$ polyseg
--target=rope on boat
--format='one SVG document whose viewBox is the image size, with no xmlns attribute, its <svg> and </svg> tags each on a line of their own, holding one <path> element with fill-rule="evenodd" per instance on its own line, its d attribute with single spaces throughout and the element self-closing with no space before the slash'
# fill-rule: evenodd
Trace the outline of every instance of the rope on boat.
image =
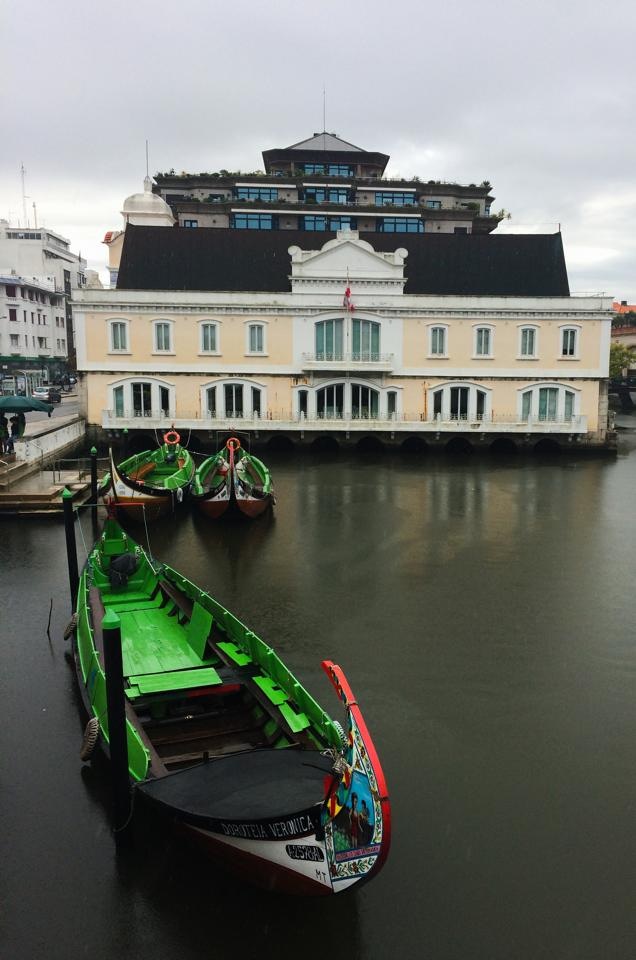
<svg viewBox="0 0 636 960">
<path fill-rule="evenodd" d="M 344 756 L 334 748 L 329 748 L 321 752 L 321 755 L 332 761 L 332 775 L 338 779 L 342 779 L 349 766 Z"/>
<path fill-rule="evenodd" d="M 87 762 L 91 757 L 94 751 L 97 741 L 99 733 L 99 721 L 97 717 L 91 717 L 88 722 L 85 729 L 82 745 L 80 752 L 80 759 Z"/>
<path fill-rule="evenodd" d="M 342 744 L 344 748 L 348 748 L 348 737 L 343 728 L 341 722 L 337 721 L 333 721 L 333 725 L 337 732 L 340 738 Z"/>
<path fill-rule="evenodd" d="M 142 513 L 144 521 L 145 532 L 146 536 L 147 550 L 149 558 L 152 560 L 152 553 L 149 540 L 149 536 L 147 523 L 146 516 L 146 508 L 144 503 L 142 503 Z"/>
<path fill-rule="evenodd" d="M 85 553 L 87 560 L 89 556 L 89 553 L 85 539 L 81 521 L 80 513 L 78 509 L 76 512 L 77 516 L 77 521 Z"/>
<path fill-rule="evenodd" d="M 126 821 L 122 826 L 117 828 L 113 827 L 113 833 L 117 834 L 121 833 L 127 829 L 131 822 L 133 817 L 135 800 L 136 795 L 136 791 L 132 789 L 131 793 L 130 806 L 130 812 L 128 817 Z"/>
<path fill-rule="evenodd" d="M 64 631 L 63 638 L 64 640 L 68 640 L 74 632 L 77 626 L 78 620 L 78 615 L 76 611 L 72 616 Z"/>
</svg>

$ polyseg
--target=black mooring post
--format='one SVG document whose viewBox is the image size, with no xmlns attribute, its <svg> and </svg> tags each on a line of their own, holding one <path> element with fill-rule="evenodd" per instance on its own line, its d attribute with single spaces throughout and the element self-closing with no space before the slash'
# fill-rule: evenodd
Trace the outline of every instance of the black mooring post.
<svg viewBox="0 0 636 960">
<path fill-rule="evenodd" d="M 76 541 L 75 537 L 73 503 L 73 493 L 65 488 L 62 494 L 68 568 L 72 610 L 75 611 L 79 582 L 79 578 Z"/>
<path fill-rule="evenodd" d="M 122 432 L 123 446 L 123 459 L 127 459 L 128 445 L 128 438 L 129 440 L 128 428 L 124 428 Z"/>
<path fill-rule="evenodd" d="M 97 504 L 97 449 L 93 446 L 90 451 L 91 459 L 91 507 L 92 521 L 94 528 L 97 524 L 98 517 Z"/>
<path fill-rule="evenodd" d="M 127 739 L 120 618 L 113 610 L 107 610 L 102 621 L 108 726 L 113 800 L 113 827 L 116 841 L 120 842 L 126 838 L 131 812 L 131 797 L 129 781 Z"/>
</svg>

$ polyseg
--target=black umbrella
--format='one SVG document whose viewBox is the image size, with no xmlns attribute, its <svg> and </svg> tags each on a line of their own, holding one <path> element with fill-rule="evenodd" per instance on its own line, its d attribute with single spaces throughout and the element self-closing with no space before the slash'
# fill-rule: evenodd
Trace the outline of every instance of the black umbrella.
<svg viewBox="0 0 636 960">
<path fill-rule="evenodd" d="M 0 396 L 0 410 L 9 413 L 24 413 L 32 411 L 47 412 L 50 418 L 54 406 L 32 397 L 16 396 Z"/>
</svg>

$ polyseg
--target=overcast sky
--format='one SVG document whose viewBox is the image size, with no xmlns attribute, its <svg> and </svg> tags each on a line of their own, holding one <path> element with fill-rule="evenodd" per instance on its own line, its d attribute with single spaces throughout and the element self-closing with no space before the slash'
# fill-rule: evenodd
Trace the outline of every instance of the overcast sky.
<svg viewBox="0 0 636 960">
<path fill-rule="evenodd" d="M 295 143 L 323 128 L 323 83 L 326 88 L 326 128 L 360 147 L 391 154 L 387 175 L 479 183 L 488 178 L 496 198 L 494 208 L 511 212 L 504 230 L 550 232 L 562 228 L 572 292 L 603 292 L 636 304 L 635 26 L 636 6 L 631 0 L 500 0 L 382 3 L 377 0 L 272 0 L 268 2 L 110 0 L 101 6 L 73 0 L 2 0 L 0 7 L 3 65 L 1 84 L 0 218 L 23 221 L 20 164 L 26 167 L 27 212 L 32 223 L 34 201 L 39 221 L 68 237 L 93 268 L 104 271 L 106 248 L 100 244 L 106 230 L 120 227 L 123 198 L 143 188 L 146 138 L 150 144 L 150 171 L 261 170 L 261 150 Z"/>
</svg>

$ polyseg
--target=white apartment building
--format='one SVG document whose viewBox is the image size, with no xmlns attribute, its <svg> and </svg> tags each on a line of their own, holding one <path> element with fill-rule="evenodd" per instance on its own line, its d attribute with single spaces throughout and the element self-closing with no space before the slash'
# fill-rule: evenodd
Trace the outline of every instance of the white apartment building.
<svg viewBox="0 0 636 960">
<path fill-rule="evenodd" d="M 42 291 L 52 292 L 61 297 L 65 324 L 64 336 L 51 338 L 54 344 L 59 340 L 65 339 L 65 353 L 63 359 L 70 369 L 75 369 L 75 349 L 71 299 L 73 290 L 82 288 L 85 284 L 86 261 L 70 250 L 70 241 L 51 229 L 13 226 L 8 221 L 0 219 L 0 275 L 8 278 L 11 287 L 11 277 L 16 277 L 21 286 L 30 284 L 34 290 L 40 285 Z M 28 354 L 19 359 L 31 360 Z"/>
</svg>

